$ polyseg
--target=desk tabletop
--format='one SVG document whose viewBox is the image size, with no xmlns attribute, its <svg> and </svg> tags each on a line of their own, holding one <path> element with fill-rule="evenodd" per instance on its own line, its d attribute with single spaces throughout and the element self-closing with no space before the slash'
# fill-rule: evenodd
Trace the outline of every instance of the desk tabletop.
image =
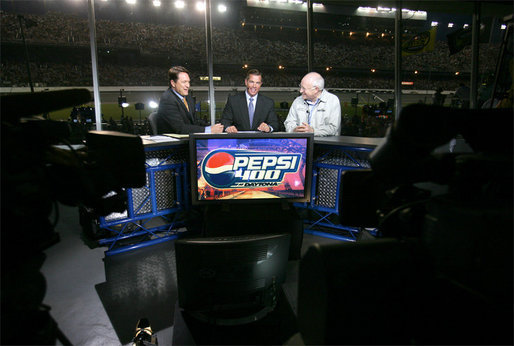
<svg viewBox="0 0 514 346">
<path fill-rule="evenodd" d="M 314 137 L 314 144 L 343 146 L 373 148 L 381 144 L 386 138 L 357 137 L 353 136 L 329 136 L 327 137 Z M 180 138 L 171 137 L 171 135 L 160 135 L 158 136 L 141 136 L 145 147 L 166 146 L 175 146 L 187 144 L 189 141 L 188 135 Z"/>
<path fill-rule="evenodd" d="M 373 148 L 381 144 L 386 138 L 357 137 L 353 136 L 331 136 L 327 137 L 314 137 L 314 144 L 335 145 L 340 146 L 363 147 L 369 147 Z"/>
</svg>

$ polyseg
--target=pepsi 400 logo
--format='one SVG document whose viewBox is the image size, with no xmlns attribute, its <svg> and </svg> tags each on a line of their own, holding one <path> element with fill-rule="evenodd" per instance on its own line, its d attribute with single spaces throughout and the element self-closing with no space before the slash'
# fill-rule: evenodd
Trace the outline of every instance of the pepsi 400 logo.
<svg viewBox="0 0 514 346">
<path fill-rule="evenodd" d="M 201 167 L 201 171 L 204 178 L 208 184 L 215 188 L 244 188 L 278 186 L 283 180 L 285 173 L 297 172 L 302 158 L 302 154 L 291 154 L 273 153 L 241 150 L 217 149 L 208 153 L 202 162 Z"/>
</svg>

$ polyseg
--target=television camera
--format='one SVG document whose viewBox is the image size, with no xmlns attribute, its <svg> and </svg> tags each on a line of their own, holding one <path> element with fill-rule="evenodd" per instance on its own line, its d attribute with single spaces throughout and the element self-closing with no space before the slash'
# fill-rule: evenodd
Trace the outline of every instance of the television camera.
<svg viewBox="0 0 514 346">
<path fill-rule="evenodd" d="M 85 146 L 73 146 L 67 142 L 70 132 L 69 123 L 41 119 L 36 115 L 89 102 L 92 94 L 86 89 L 72 89 L 52 92 L 10 94 L 1 96 L 2 190 L 2 229 L 1 233 L 2 285 L 2 344 L 54 344 L 57 338 L 67 345 L 66 339 L 48 313 L 49 308 L 42 305 L 46 287 L 45 280 L 40 270 L 45 258 L 43 251 L 60 240 L 54 229 L 58 215 L 57 202 L 74 206 L 83 206 L 93 209 L 98 216 L 127 209 L 125 188 L 143 186 L 146 181 L 144 148 L 139 136 L 107 131 L 91 131 L 87 134 Z M 54 221 L 49 220 L 52 214 L 57 217 Z"/>
<path fill-rule="evenodd" d="M 367 285 L 358 285 L 360 279 L 349 282 L 333 279 L 333 293 L 374 307 L 371 318 L 362 306 L 340 297 L 341 302 L 331 301 L 329 305 L 339 317 L 327 314 L 323 335 L 309 326 L 308 309 L 302 308 L 303 292 L 299 293 L 299 324 L 306 343 L 404 343 L 437 344 L 441 343 L 512 344 L 512 306 L 513 182 L 512 109 L 469 110 L 419 104 L 404 107 L 399 118 L 388 131 L 384 142 L 370 154 L 371 170 L 343 172 L 340 194 L 340 219 L 342 224 L 361 227 L 361 243 L 340 245 L 339 255 L 334 254 L 335 249 L 312 249 L 303 259 L 306 268 L 322 259 L 333 267 L 337 277 L 348 278 L 358 274 Z M 471 148 L 472 152 L 438 152 L 441 147 L 460 134 Z M 353 253 L 351 260 L 356 266 L 340 263 L 349 251 Z M 321 282 L 314 272 L 304 276 L 306 282 Z M 378 229 L 376 238 L 363 229 L 371 227 Z M 307 302 L 308 306 L 324 306 L 319 302 Z M 369 333 L 364 329 L 372 325 L 374 333 Z M 347 324 L 347 330 L 336 327 Z M 373 340 L 364 336 L 373 335 Z"/>
</svg>

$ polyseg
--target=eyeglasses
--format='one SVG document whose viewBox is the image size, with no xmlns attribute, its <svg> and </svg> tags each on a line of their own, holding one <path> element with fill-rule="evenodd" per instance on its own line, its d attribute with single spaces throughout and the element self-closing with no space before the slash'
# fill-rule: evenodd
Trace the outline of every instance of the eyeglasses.
<svg viewBox="0 0 514 346">
<path fill-rule="evenodd" d="M 299 85 L 300 91 L 303 90 L 309 90 L 317 88 L 315 87 L 307 88 L 303 87 L 300 83 Z"/>
</svg>

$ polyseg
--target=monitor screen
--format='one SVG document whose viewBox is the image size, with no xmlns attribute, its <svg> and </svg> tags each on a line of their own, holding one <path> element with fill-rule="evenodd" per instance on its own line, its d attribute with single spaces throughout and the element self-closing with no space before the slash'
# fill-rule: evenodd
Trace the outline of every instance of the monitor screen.
<svg viewBox="0 0 514 346">
<path fill-rule="evenodd" d="M 271 134 L 257 133 L 246 133 L 228 134 L 196 134 L 190 135 L 192 204 L 202 204 L 216 202 L 229 202 L 236 203 L 269 201 L 270 202 L 304 202 L 310 200 L 310 193 L 312 169 L 313 134 L 275 133 Z"/>
<path fill-rule="evenodd" d="M 180 239 L 175 242 L 175 247 L 179 306 L 191 316 L 208 323 L 220 325 L 234 325 L 250 323 L 264 317 L 275 308 L 280 287 L 285 280 L 289 250 L 290 234 L 263 234 L 254 235 L 223 237 Z"/>
</svg>

